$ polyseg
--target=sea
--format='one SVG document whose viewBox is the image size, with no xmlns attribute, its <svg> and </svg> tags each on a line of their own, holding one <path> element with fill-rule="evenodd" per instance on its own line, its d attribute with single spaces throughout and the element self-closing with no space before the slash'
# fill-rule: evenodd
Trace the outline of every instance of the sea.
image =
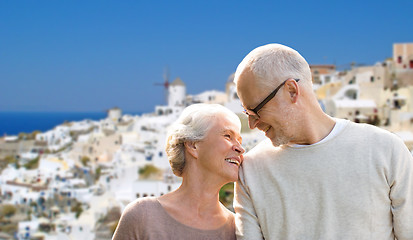
<svg viewBox="0 0 413 240">
<path fill-rule="evenodd" d="M 0 111 L 0 137 L 7 135 L 17 135 L 22 132 L 26 133 L 30 133 L 37 130 L 43 132 L 53 129 L 54 127 L 63 123 L 66 121 L 70 122 L 75 121 L 81 121 L 86 119 L 95 120 L 99 120 L 103 119 L 107 117 L 107 112 L 39 112 L 16 112 Z M 123 114 L 139 115 L 142 113 L 134 112 L 124 112 Z"/>
</svg>

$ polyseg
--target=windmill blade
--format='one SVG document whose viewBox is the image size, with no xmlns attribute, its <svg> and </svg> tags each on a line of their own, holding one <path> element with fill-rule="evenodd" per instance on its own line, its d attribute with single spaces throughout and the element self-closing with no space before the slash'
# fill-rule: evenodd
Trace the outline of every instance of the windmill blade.
<svg viewBox="0 0 413 240">
<path fill-rule="evenodd" d="M 169 85 L 169 69 L 167 65 L 164 70 L 163 76 L 164 80 L 164 83 L 167 88 Z"/>
<path fill-rule="evenodd" d="M 169 69 L 167 65 L 164 69 L 163 77 L 164 81 L 163 83 L 154 83 L 154 85 L 163 86 L 164 88 L 164 93 L 165 103 L 168 103 L 168 92 L 170 83 L 169 82 Z"/>
</svg>

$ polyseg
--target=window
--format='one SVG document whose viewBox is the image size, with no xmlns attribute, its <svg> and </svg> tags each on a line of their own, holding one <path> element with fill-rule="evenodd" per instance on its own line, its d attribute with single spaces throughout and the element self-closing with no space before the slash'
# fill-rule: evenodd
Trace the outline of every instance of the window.
<svg viewBox="0 0 413 240">
<path fill-rule="evenodd" d="M 313 82 L 316 84 L 321 84 L 321 82 L 319 76 L 314 76 Z"/>
<path fill-rule="evenodd" d="M 356 100 L 357 98 L 357 91 L 353 89 L 350 89 L 345 92 L 345 96 L 349 98 L 350 99 Z"/>
<path fill-rule="evenodd" d="M 397 61 L 398 63 L 402 63 L 402 56 L 398 56 L 398 60 Z"/>
<path fill-rule="evenodd" d="M 371 82 L 374 82 L 374 76 L 371 76 L 370 79 Z"/>
<path fill-rule="evenodd" d="M 394 100 L 393 104 L 394 106 L 394 108 L 399 109 L 401 108 L 401 102 L 400 104 L 399 100 Z"/>
<path fill-rule="evenodd" d="M 409 63 L 409 67 L 412 68 L 413 68 L 413 60 L 410 60 Z"/>
<path fill-rule="evenodd" d="M 349 82 L 349 84 L 355 84 L 356 82 L 356 78 L 354 75 L 353 77 Z"/>
</svg>

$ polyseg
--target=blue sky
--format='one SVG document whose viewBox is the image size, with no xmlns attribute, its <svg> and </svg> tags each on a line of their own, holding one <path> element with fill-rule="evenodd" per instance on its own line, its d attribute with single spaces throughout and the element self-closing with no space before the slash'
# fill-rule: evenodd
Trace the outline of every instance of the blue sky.
<svg viewBox="0 0 413 240">
<path fill-rule="evenodd" d="M 187 94 L 197 94 L 207 90 L 224 90 L 228 76 L 235 71 L 238 64 L 247 53 L 258 46 L 269 43 L 282 43 L 299 51 L 310 64 L 335 64 L 342 66 L 352 63 L 373 64 L 392 56 L 392 43 L 413 42 L 413 0 L 397 1 L 214 1 L 74 1 L 39 1 L 28 1 L 0 0 L 0 111 L 101 111 L 117 106 L 126 111 L 143 112 L 153 111 L 155 105 L 164 104 L 164 95 L 162 87 L 153 84 L 163 82 L 163 70 L 168 66 L 171 80 L 179 77 L 187 84 Z"/>
</svg>

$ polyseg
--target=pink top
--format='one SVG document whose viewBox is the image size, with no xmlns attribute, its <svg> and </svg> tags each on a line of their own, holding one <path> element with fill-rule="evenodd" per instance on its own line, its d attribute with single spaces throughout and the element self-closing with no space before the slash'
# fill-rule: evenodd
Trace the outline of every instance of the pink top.
<svg viewBox="0 0 413 240">
<path fill-rule="evenodd" d="M 233 217 L 223 226 L 214 230 L 204 230 L 198 229 L 182 224 L 169 215 L 156 198 L 152 197 L 138 199 L 128 205 L 123 212 L 116 230 L 112 239 L 115 240 L 130 240 L 134 239 L 157 240 L 163 239 L 196 240 L 235 240 L 235 226 Z"/>
</svg>

